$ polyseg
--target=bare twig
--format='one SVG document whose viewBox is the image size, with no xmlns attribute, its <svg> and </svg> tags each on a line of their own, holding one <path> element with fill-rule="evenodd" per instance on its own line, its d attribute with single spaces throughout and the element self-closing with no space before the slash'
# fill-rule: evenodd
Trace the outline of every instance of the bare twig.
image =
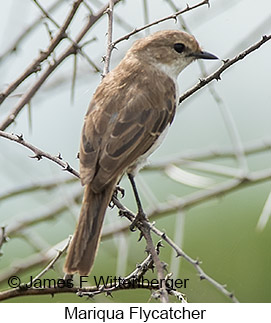
<svg viewBox="0 0 271 323">
<path fill-rule="evenodd" d="M 66 31 L 72 20 L 76 12 L 83 0 L 75 0 L 72 7 L 64 23 L 50 43 L 50 44 L 46 50 L 41 52 L 39 56 L 29 65 L 25 71 L 0 94 L 0 105 L 6 99 L 8 95 L 9 95 L 27 78 L 32 74 L 37 72 L 41 70 L 41 63 L 48 58 L 61 41 L 66 37 Z M 0 127 L 3 131 L 6 128 L 2 126 Z M 14 111 L 14 118 L 16 115 L 16 111 Z M 12 120 L 12 115 L 10 115 L 10 119 Z"/>
<path fill-rule="evenodd" d="M 93 286 L 81 288 L 77 286 L 71 287 L 64 287 L 64 282 L 61 278 L 59 283 L 63 286 L 61 287 L 34 288 L 33 287 L 29 288 L 22 286 L 14 289 L 10 289 L 2 292 L 0 292 L 0 301 L 10 299 L 15 297 L 39 295 L 50 295 L 52 296 L 56 294 L 67 293 L 75 294 L 80 297 L 86 296 L 91 297 L 95 296 L 99 294 L 105 294 L 106 296 L 110 295 L 113 291 L 107 292 L 106 289 L 106 285 L 104 289 L 97 288 L 97 286 Z M 154 284 L 151 288 L 149 284 L 141 284 L 136 287 L 133 286 L 133 284 L 128 284 L 123 286 L 121 285 L 114 287 L 114 291 L 130 290 L 134 290 L 135 288 L 139 288 L 140 290 L 145 289 L 149 290 L 155 288 Z"/>
<path fill-rule="evenodd" d="M 28 271 L 34 268 L 48 264 L 58 253 L 57 250 L 58 250 L 63 247 L 64 243 L 65 245 L 67 240 L 66 238 L 65 240 L 58 243 L 52 247 L 44 249 L 38 253 L 33 254 L 27 257 L 26 257 L 22 260 L 12 262 L 8 267 L 6 271 L 2 271 L 0 274 L 0 283 L 6 282 L 8 278 L 14 275 L 22 274 L 26 271 Z"/>
<path fill-rule="evenodd" d="M 3 191 L 0 195 L 0 201 L 4 200 L 23 194 L 30 193 L 41 190 L 52 190 L 55 188 L 61 186 L 59 185 L 74 183 L 77 179 L 73 177 L 69 177 L 71 178 L 47 180 L 43 182 L 39 182 L 18 186 L 15 188 L 8 190 Z"/>
<path fill-rule="evenodd" d="M 136 227 L 140 230 L 141 234 L 145 239 L 147 244 L 147 250 L 150 254 L 152 258 L 157 270 L 157 274 L 159 282 L 161 282 L 161 288 L 159 289 L 159 293 L 161 302 L 168 302 L 168 295 L 165 282 L 164 267 L 161 262 L 158 256 L 158 251 L 154 246 L 150 232 L 149 227 L 146 225 L 147 221 L 143 220 L 145 221 L 140 222 L 136 222 Z M 132 223 L 135 219 L 135 215 L 129 210 L 124 206 L 121 204 L 117 198 L 113 196 L 112 200 L 119 210 L 120 216 L 124 216 L 128 218 Z"/>
<path fill-rule="evenodd" d="M 75 202 L 79 200 L 82 194 L 82 190 L 80 186 L 80 188 L 76 190 L 70 195 L 69 199 L 63 199 L 59 200 L 52 204 L 52 202 L 49 208 L 45 208 L 43 211 L 39 210 L 32 213 L 34 214 L 29 214 L 19 221 L 17 220 L 10 224 L 7 228 L 6 232 L 10 237 L 16 235 L 23 230 L 35 224 L 45 221 L 50 220 L 61 214 L 65 211 L 69 209 L 71 202 Z"/>
<path fill-rule="evenodd" d="M 67 171 L 75 176 L 79 178 L 79 173 L 68 164 L 67 162 L 63 161 L 61 155 L 55 156 L 53 156 L 46 152 L 25 141 L 23 137 L 23 135 L 18 135 L 10 134 L 0 130 L 0 137 L 3 137 L 12 141 L 14 141 L 26 147 L 31 150 L 34 154 L 31 158 L 36 158 L 34 159 L 40 160 L 44 158 L 48 159 L 56 163 L 62 167 L 65 171 Z"/>
<path fill-rule="evenodd" d="M 17 116 L 23 108 L 31 99 L 34 95 L 39 89 L 46 80 L 59 65 L 68 57 L 76 53 L 79 47 L 77 45 L 84 37 L 89 30 L 103 15 L 108 6 L 107 4 L 96 13 L 96 14 L 89 16 L 88 21 L 75 38 L 75 44 L 71 44 L 56 60 L 47 67 L 41 75 L 24 94 L 20 99 L 11 112 L 4 120 L 0 125 L 0 130 L 5 130 L 9 125 L 13 123 Z M 42 61 L 48 57 L 52 52 L 58 44 L 62 38 L 66 36 L 65 32 L 67 23 L 65 23 L 54 38 L 54 41 L 59 34 L 61 39 L 57 42 L 55 41 L 51 43 L 47 50 L 39 56 L 39 58 L 27 69 L 28 73 L 24 73 L 22 77 L 15 81 L 17 85 L 15 88 L 9 85 L 9 89 L 12 87 L 12 91 L 9 90 L 7 94 L 5 90 L 0 96 L 0 105 L 1 103 L 1 96 L 5 98 L 27 77 L 34 72 L 33 69 L 33 65 L 38 67 L 40 63 L 36 65 L 36 61 L 40 62 L 42 57 Z M 78 7 L 82 0 L 77 0 L 73 7 L 79 2 Z M 122 0 L 112 0 L 115 4 Z M 68 16 L 71 16 L 69 22 L 70 22 L 73 16 L 71 14 Z"/>
<path fill-rule="evenodd" d="M 149 253 L 150 253 L 156 268 L 158 281 L 161 282 L 161 287 L 159 291 L 160 295 L 160 299 L 162 303 L 166 303 L 169 301 L 168 296 L 165 279 L 164 271 L 164 267 L 160 259 L 159 258 L 157 251 L 154 246 L 149 227 L 146 225 L 147 221 L 144 221 L 142 227 L 141 225 L 138 227 L 145 239 L 147 244 L 147 249 Z"/>
<path fill-rule="evenodd" d="M 225 287 L 216 281 L 205 273 L 200 266 L 200 262 L 198 260 L 194 260 L 179 248 L 171 239 L 166 236 L 166 234 L 157 229 L 155 226 L 148 221 L 143 221 L 143 224 L 137 224 L 138 228 L 144 236 L 146 240 L 147 240 L 144 234 L 144 230 L 148 230 L 149 233 L 151 231 L 161 238 L 168 244 L 176 251 L 178 256 L 182 256 L 185 260 L 194 266 L 200 275 L 200 279 L 205 279 L 221 291 L 223 294 L 232 299 L 233 302 L 238 302 L 235 296 L 231 292 L 227 291 Z M 115 204 L 120 210 L 121 214 L 128 218 L 130 221 L 134 219 L 134 214 L 124 206 L 114 197 L 113 199 Z M 155 263 L 156 267 L 158 265 Z"/>
<path fill-rule="evenodd" d="M 51 269 L 52 269 L 54 265 L 66 250 L 67 250 L 71 240 L 72 236 L 70 236 L 65 245 L 61 250 L 58 250 L 56 255 L 44 269 L 36 276 L 32 279 L 31 283 L 33 283 L 39 279 Z M 28 285 L 30 284 L 29 282 Z"/>
<path fill-rule="evenodd" d="M 153 232 L 160 237 L 170 246 L 176 251 L 177 255 L 182 257 L 188 262 L 194 266 L 194 267 L 197 271 L 201 280 L 205 279 L 219 290 L 226 296 L 230 298 L 234 302 L 238 302 L 237 298 L 232 294 L 234 293 L 227 291 L 226 286 L 219 283 L 211 277 L 205 273 L 201 267 L 200 266 L 200 262 L 199 260 L 195 260 L 193 259 L 185 253 L 164 233 L 157 229 L 154 225 L 149 223 L 150 229 Z"/>
<path fill-rule="evenodd" d="M 173 200 L 158 204 L 156 207 L 148 211 L 147 212 L 148 219 L 154 220 L 165 215 L 168 215 L 177 211 L 186 209 L 208 200 L 224 195 L 238 189 L 240 189 L 246 186 L 255 184 L 271 180 L 271 169 L 262 170 L 253 172 L 251 172 L 245 176 L 247 177 L 228 180 L 224 182 L 217 184 L 210 188 L 202 190 L 197 191 L 183 197 L 177 198 Z M 123 224 L 118 227 L 112 228 L 105 228 L 103 231 L 103 238 L 106 239 L 119 232 L 124 232 L 129 229 L 129 225 Z M 118 208 L 121 206 L 117 204 Z"/>
<path fill-rule="evenodd" d="M 177 12 L 173 14 L 155 21 L 143 26 L 139 28 L 134 29 L 133 31 L 119 38 L 115 41 L 112 43 L 113 47 L 117 46 L 115 45 L 117 44 L 124 40 L 128 40 L 131 36 L 135 34 L 152 26 L 171 19 L 177 20 L 176 19 L 177 16 L 189 11 L 190 11 L 199 7 L 206 4 L 209 4 L 209 0 L 205 0 L 191 7 L 187 5 L 188 6 L 184 9 Z"/>
<path fill-rule="evenodd" d="M 78 48 L 78 50 L 77 52 L 84 58 L 85 58 L 88 63 L 93 67 L 96 72 L 100 72 L 100 70 L 96 65 L 88 56 L 83 49 L 81 45 L 80 48 L 77 43 L 66 33 L 66 37 L 74 46 Z M 32 0 L 38 7 L 44 15 L 49 20 L 59 29 L 62 27 L 52 18 L 52 17 L 46 9 L 42 7 L 38 0 Z M 76 58 L 76 55 L 75 56 Z"/>
<path fill-rule="evenodd" d="M 17 51 L 19 47 L 21 44 L 25 39 L 40 23 L 43 20 L 44 16 L 45 15 L 42 15 L 37 18 L 24 30 L 21 33 L 16 39 L 0 56 L 0 63 L 2 63 L 2 61 L 12 53 Z M 62 0 L 57 0 L 49 7 L 47 11 L 50 13 L 57 9 L 63 2 Z"/>
<path fill-rule="evenodd" d="M 113 15 L 114 1 L 112 0 L 109 1 L 109 6 L 106 12 L 108 15 L 108 21 L 107 40 L 107 46 L 106 55 L 104 58 L 104 64 L 103 77 L 109 72 L 110 62 L 110 60 L 113 48 L 114 48 L 112 44 L 113 26 Z"/>
<path fill-rule="evenodd" d="M 25 285 L 23 285 L 17 289 L 9 290 L 0 293 L 0 301 L 16 297 L 32 295 L 45 295 L 50 294 L 52 295 L 60 293 L 72 293 L 77 295 L 81 297 L 85 296 L 89 297 L 93 297 L 97 295 L 105 293 L 108 296 L 112 294 L 112 292 L 123 290 L 139 288 L 148 289 L 159 289 L 159 284 L 145 284 L 140 280 L 149 269 L 153 269 L 153 261 L 151 255 L 148 255 L 143 262 L 136 266 L 136 269 L 127 276 L 121 279 L 121 278 L 115 283 L 108 285 L 97 286 L 93 286 L 85 288 L 81 288 L 77 286 L 64 287 L 60 288 L 35 288 Z M 66 249 L 68 246 L 69 240 L 64 247 L 59 251 L 55 255 L 53 259 L 47 267 L 38 275 L 32 280 L 32 284 L 45 274 L 56 262 Z M 18 270 L 15 272 L 11 270 L 5 277 L 0 277 L 6 279 L 12 275 L 18 274 Z M 43 263 L 48 259 L 44 257 L 44 252 L 42 256 Z M 171 293 L 172 289 L 169 289 L 170 294 Z M 157 250 L 160 248 L 157 246 Z M 34 264 L 37 265 L 37 262 Z M 18 268 L 18 265 L 15 267 Z M 177 293 L 176 291 L 173 292 Z"/>
<path fill-rule="evenodd" d="M 185 165 L 193 161 L 199 161 L 210 160 L 220 158 L 235 158 L 235 153 L 232 148 L 216 147 L 212 147 L 208 148 L 200 149 L 183 152 L 177 156 L 170 157 L 164 160 L 152 162 L 151 164 L 147 165 L 143 168 L 143 171 L 156 170 L 161 170 L 165 168 L 168 164 L 172 164 Z M 265 139 L 257 140 L 249 142 L 250 143 L 245 144 L 244 149 L 244 153 L 249 156 L 257 153 L 271 150 L 271 141 L 270 137 Z"/>
<path fill-rule="evenodd" d="M 266 201 L 261 214 L 258 221 L 257 226 L 256 225 L 257 230 L 262 231 L 265 227 L 267 223 L 271 216 L 271 193 L 269 193 L 269 195 Z"/>
<path fill-rule="evenodd" d="M 219 81 L 221 78 L 221 74 L 231 66 L 237 62 L 245 58 L 245 57 L 259 48 L 265 43 L 271 39 L 271 35 L 265 36 L 267 35 L 263 36 L 261 40 L 251 46 L 231 59 L 228 59 L 223 61 L 223 65 L 214 72 L 207 77 L 202 79 L 193 87 L 180 96 L 179 100 L 179 104 L 203 87 L 209 83 L 213 80 L 215 80 Z"/>
</svg>

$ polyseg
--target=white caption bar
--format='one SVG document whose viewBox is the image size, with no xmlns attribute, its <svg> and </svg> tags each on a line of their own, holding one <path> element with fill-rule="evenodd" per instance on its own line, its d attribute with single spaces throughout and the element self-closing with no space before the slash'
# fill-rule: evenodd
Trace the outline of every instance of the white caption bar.
<svg viewBox="0 0 271 323">
<path fill-rule="evenodd" d="M 186 304 L 177 303 L 165 304 L 157 303 L 153 304 L 137 303 L 94 303 L 91 301 L 86 303 L 54 304 L 42 304 L 36 303 L 10 304 L 4 303 L 0 304 L 1 318 L 1 322 L 19 322 L 27 319 L 27 323 L 59 322 L 90 322 L 103 323 L 140 322 L 144 323 L 161 322 L 182 322 L 180 321 L 215 323 L 241 322 L 252 323 L 258 322 L 265 323 L 271 323 L 271 304 Z"/>
</svg>

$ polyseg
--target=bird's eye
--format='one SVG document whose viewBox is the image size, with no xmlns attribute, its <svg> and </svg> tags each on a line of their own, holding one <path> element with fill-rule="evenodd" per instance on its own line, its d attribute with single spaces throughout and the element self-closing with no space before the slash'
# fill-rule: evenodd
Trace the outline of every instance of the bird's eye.
<svg viewBox="0 0 271 323">
<path fill-rule="evenodd" d="M 182 53 L 184 51 L 185 47 L 185 45 L 181 43 L 175 43 L 174 46 L 175 51 L 179 52 L 177 53 Z"/>
</svg>

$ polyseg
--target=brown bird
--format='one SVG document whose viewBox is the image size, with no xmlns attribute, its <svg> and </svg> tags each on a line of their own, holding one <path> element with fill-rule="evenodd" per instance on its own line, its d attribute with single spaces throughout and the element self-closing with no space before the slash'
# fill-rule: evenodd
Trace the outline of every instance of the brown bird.
<svg viewBox="0 0 271 323">
<path fill-rule="evenodd" d="M 118 182 L 126 171 L 132 180 L 139 168 L 143 166 L 146 159 L 159 145 L 173 120 L 175 114 L 178 96 L 177 78 L 180 72 L 195 59 L 218 59 L 214 55 L 203 51 L 194 37 L 184 32 L 175 30 L 166 30 L 157 32 L 140 40 L 136 41 L 116 68 L 106 75 L 96 90 L 87 112 L 82 131 L 80 149 L 80 174 L 82 185 L 85 185 L 83 202 L 79 219 L 68 253 L 64 268 L 65 274 L 72 274 L 77 272 L 81 275 L 87 275 L 90 271 L 93 264 L 99 242 L 104 216 Z"/>
</svg>

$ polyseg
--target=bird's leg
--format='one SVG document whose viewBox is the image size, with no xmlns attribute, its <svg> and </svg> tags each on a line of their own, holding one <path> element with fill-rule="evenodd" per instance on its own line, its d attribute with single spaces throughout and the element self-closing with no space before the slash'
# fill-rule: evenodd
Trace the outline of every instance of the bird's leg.
<svg viewBox="0 0 271 323">
<path fill-rule="evenodd" d="M 136 201 L 138 210 L 138 212 L 135 218 L 132 223 L 131 222 L 130 229 L 131 231 L 135 231 L 135 227 L 137 222 L 141 220 L 146 220 L 146 216 L 143 210 L 143 209 L 139 196 L 134 179 L 134 177 L 131 173 L 127 173 L 128 177 L 132 186 L 132 187 Z"/>
</svg>

